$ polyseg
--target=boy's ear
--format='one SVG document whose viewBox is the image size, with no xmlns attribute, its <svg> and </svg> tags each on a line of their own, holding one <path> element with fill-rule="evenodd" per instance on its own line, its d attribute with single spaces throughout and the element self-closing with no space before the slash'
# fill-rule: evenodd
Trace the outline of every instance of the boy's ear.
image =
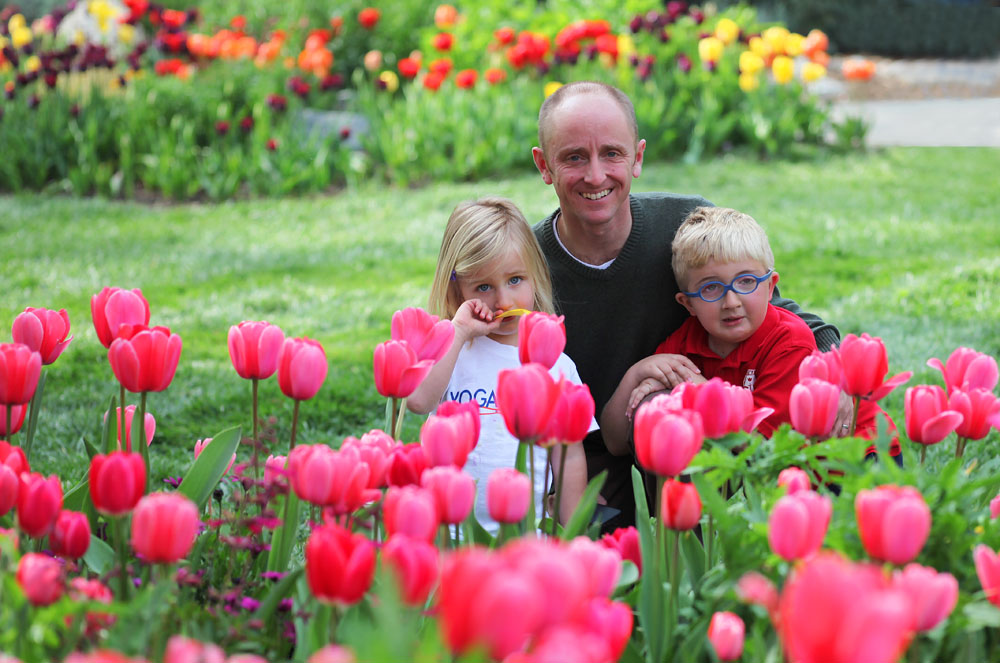
<svg viewBox="0 0 1000 663">
<path fill-rule="evenodd" d="M 774 290 L 779 280 L 779 272 L 772 270 L 772 274 L 770 276 L 768 280 L 769 298 L 773 297 Z"/>
<path fill-rule="evenodd" d="M 686 295 L 682 292 L 676 292 L 675 297 L 676 301 L 684 307 L 692 317 L 696 315 L 691 303 L 691 298 Z"/>
</svg>

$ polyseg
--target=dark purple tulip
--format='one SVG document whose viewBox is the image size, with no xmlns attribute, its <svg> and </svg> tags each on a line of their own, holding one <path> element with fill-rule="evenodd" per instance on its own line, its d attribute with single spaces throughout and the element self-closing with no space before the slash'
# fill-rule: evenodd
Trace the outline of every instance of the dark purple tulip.
<svg viewBox="0 0 1000 663">
<path fill-rule="evenodd" d="M 691 69 L 692 65 L 692 61 L 687 55 L 682 53 L 677 58 L 677 65 L 680 70 L 684 73 L 688 73 Z"/>
</svg>

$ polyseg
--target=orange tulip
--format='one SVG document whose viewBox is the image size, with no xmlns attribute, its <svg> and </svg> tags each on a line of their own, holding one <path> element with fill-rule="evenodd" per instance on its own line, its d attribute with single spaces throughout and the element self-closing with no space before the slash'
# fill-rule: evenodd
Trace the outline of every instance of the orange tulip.
<svg viewBox="0 0 1000 663">
<path fill-rule="evenodd" d="M 875 63 L 869 60 L 856 58 L 851 58 L 843 62 L 842 67 L 842 72 L 845 79 L 852 80 L 866 81 L 871 79 L 875 73 Z"/>
</svg>

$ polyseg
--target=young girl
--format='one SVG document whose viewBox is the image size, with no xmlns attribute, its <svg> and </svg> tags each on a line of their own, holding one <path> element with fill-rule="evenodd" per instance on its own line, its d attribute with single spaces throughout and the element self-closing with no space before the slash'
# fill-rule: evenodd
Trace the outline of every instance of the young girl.
<svg viewBox="0 0 1000 663">
<path fill-rule="evenodd" d="M 470 453 L 465 469 L 478 481 L 475 516 L 489 531 L 496 531 L 498 525 L 489 517 L 486 496 L 487 480 L 495 468 L 514 467 L 518 442 L 507 430 L 494 398 L 500 370 L 518 367 L 518 316 L 496 319 L 501 312 L 514 309 L 554 312 L 550 275 L 538 243 L 524 216 L 511 201 L 501 198 L 486 198 L 458 205 L 450 216 L 443 237 L 429 301 L 429 312 L 452 320 L 455 330 L 453 345 L 406 402 L 410 410 L 424 415 L 446 400 L 475 401 L 479 404 L 481 431 L 478 446 Z M 581 444 L 566 447 L 567 451 L 560 521 L 567 522 L 587 485 L 586 458 Z M 536 474 L 535 483 L 536 513 L 541 514 L 541 496 L 545 490 L 545 450 L 534 446 Z M 551 370 L 552 375 L 581 383 L 574 363 L 563 353 Z M 558 470 L 560 454 L 558 450 L 553 454 L 553 468 Z M 595 420 L 590 430 L 598 428 Z"/>
</svg>

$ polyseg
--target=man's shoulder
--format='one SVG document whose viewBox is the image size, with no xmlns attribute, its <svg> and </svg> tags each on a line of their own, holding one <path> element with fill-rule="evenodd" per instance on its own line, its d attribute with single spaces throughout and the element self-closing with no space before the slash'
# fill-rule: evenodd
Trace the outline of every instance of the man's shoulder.
<svg viewBox="0 0 1000 663">
<path fill-rule="evenodd" d="M 665 192 L 644 192 L 631 194 L 631 198 L 639 205 L 644 208 L 659 208 L 679 210 L 683 210 L 685 213 L 699 206 L 715 206 L 711 202 L 699 195 L 694 195 Z"/>
</svg>

